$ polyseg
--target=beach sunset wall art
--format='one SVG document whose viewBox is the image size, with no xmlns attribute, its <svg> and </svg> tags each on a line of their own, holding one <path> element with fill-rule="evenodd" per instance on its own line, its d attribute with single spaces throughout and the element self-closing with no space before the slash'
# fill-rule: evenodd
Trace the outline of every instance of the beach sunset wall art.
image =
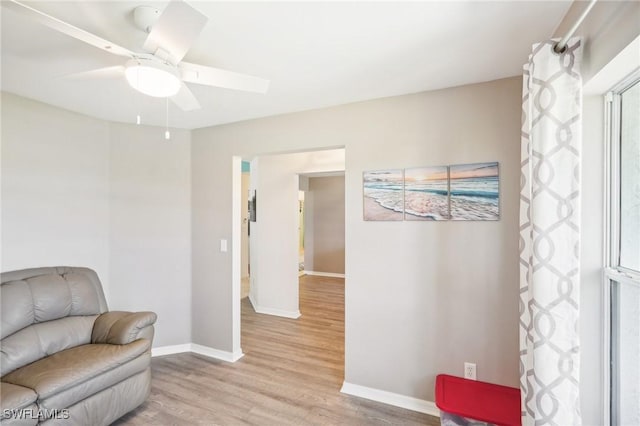
<svg viewBox="0 0 640 426">
<path fill-rule="evenodd" d="M 450 166 L 450 208 L 452 220 L 499 220 L 499 168 L 497 162 L 456 165 Z"/>
<path fill-rule="evenodd" d="M 480 163 L 385 170 L 363 172 L 364 220 L 371 221 L 441 221 L 445 220 L 468 221 L 500 220 L 499 179 L 499 164 L 495 162 Z"/>
<path fill-rule="evenodd" d="M 363 178 L 364 208 L 364 220 L 371 221 L 402 221 L 404 214 L 403 198 L 404 174 L 402 169 L 390 170 L 370 171 L 364 172 Z"/>
<path fill-rule="evenodd" d="M 448 181 L 448 166 L 436 166 L 432 167 L 413 168 L 405 170 L 404 202 L 405 210 L 405 220 L 409 221 L 422 220 L 432 221 L 433 220 L 447 220 L 449 216 Z"/>
</svg>

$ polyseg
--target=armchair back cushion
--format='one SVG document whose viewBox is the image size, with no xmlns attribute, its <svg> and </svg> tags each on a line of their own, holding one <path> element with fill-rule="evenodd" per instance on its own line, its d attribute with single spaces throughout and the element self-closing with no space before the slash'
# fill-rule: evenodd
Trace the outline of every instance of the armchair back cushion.
<svg viewBox="0 0 640 426">
<path fill-rule="evenodd" d="M 2 339 L 0 349 L 0 376 L 4 376 L 14 370 L 44 357 L 68 348 L 90 343 L 94 322 L 98 315 L 108 310 L 105 297 L 97 275 L 92 269 L 65 267 L 51 267 L 28 269 L 1 274 L 0 298 L 1 306 L 1 316 L 0 333 Z"/>
</svg>

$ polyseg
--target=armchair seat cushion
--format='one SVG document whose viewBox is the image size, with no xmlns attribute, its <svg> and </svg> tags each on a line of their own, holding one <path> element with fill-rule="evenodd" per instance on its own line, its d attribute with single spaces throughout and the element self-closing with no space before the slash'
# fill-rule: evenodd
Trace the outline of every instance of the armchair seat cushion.
<svg viewBox="0 0 640 426">
<path fill-rule="evenodd" d="M 11 410 L 19 410 L 30 406 L 37 400 L 37 394 L 32 389 L 13 384 L 2 382 L 0 385 L 0 408 L 2 411 L 2 418 L 6 418 L 11 417 L 8 415 Z"/>
<path fill-rule="evenodd" d="M 88 344 L 64 350 L 20 368 L 3 377 L 1 381 L 33 389 L 38 396 L 40 408 L 51 409 L 60 409 L 65 408 L 91 395 L 116 384 L 132 375 L 145 370 L 148 366 L 150 361 L 150 341 L 145 339 L 140 339 L 126 345 L 98 344 Z"/>
</svg>

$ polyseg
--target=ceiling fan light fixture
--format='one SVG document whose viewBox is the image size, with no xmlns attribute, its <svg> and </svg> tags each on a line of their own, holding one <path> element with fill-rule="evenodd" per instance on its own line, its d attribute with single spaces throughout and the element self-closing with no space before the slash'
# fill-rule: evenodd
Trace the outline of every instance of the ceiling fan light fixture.
<svg viewBox="0 0 640 426">
<path fill-rule="evenodd" d="M 176 69 L 170 65 L 153 60 L 139 59 L 133 59 L 126 63 L 125 74 L 126 78 L 130 86 L 142 93 L 154 97 L 164 98 L 174 96 L 180 90 L 181 82 Z"/>
</svg>

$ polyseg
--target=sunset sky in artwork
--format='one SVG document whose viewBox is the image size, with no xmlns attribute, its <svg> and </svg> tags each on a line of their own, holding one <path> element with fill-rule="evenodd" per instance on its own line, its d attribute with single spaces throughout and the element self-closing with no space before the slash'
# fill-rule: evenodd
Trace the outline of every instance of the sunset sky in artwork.
<svg viewBox="0 0 640 426">
<path fill-rule="evenodd" d="M 472 178 L 489 177 L 498 177 L 498 162 L 493 162 L 491 163 L 482 163 L 458 165 L 450 166 L 450 178 L 453 179 Z"/>
<path fill-rule="evenodd" d="M 403 180 L 403 170 L 391 170 L 369 171 L 364 173 L 364 182 L 374 182 L 378 181 L 389 182 L 397 182 Z"/>
<path fill-rule="evenodd" d="M 406 169 L 405 176 L 405 181 L 415 182 L 419 181 L 440 180 L 447 179 L 447 166 L 436 166 L 434 167 L 426 167 L 418 168 Z"/>
</svg>

